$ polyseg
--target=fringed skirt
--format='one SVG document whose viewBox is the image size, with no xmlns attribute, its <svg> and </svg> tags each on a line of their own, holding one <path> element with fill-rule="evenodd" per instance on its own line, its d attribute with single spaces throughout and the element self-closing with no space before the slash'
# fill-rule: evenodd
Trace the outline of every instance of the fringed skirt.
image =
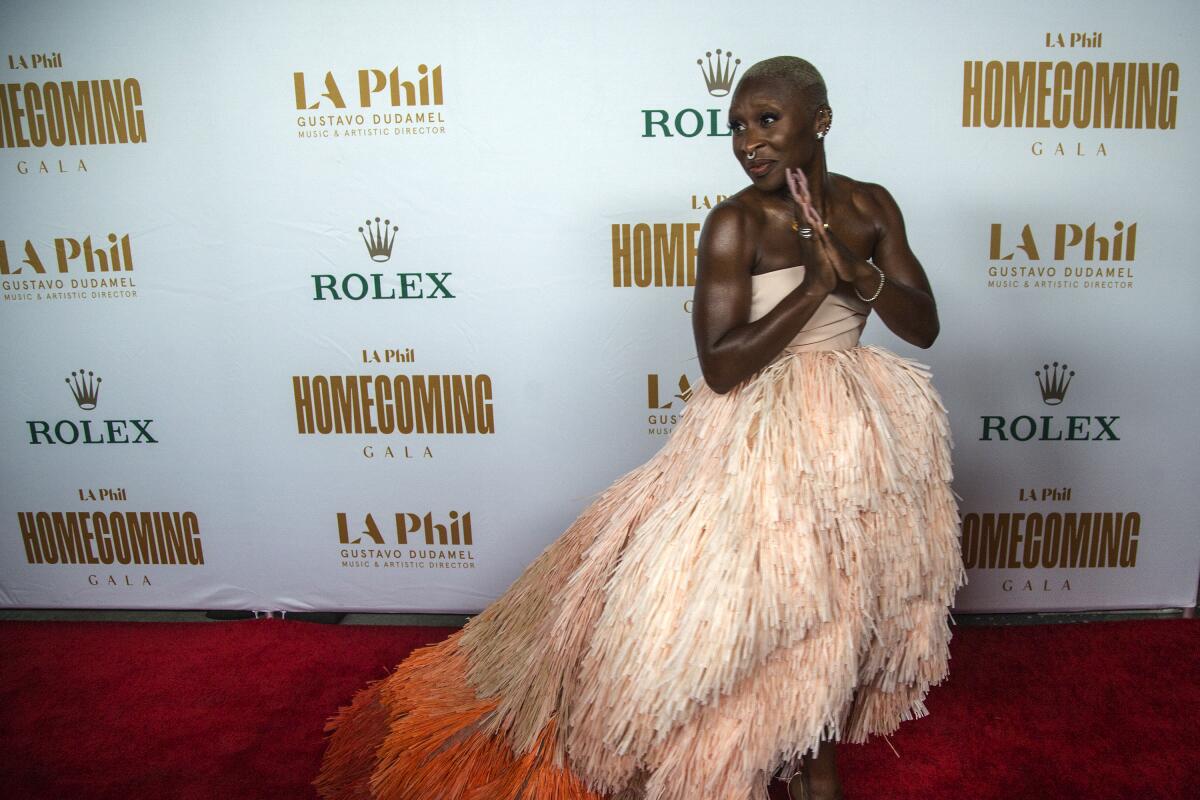
<svg viewBox="0 0 1200 800">
<path fill-rule="evenodd" d="M 325 726 L 332 733 L 316 783 L 322 798 L 419 800 L 762 800 L 773 773 L 789 776 L 824 737 L 858 743 L 926 713 L 923 697 L 948 672 L 948 606 L 963 580 L 946 414 L 925 367 L 873 346 L 837 351 L 789 351 L 724 396 L 699 383 L 674 433 L 656 455 L 609 486 L 491 605 L 443 642 L 417 650 L 388 677 L 366 687 Z"/>
</svg>

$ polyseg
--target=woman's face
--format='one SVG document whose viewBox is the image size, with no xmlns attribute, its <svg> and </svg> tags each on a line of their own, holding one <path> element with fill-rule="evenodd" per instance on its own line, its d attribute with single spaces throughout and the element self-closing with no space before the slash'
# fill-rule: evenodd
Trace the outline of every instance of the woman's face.
<svg viewBox="0 0 1200 800">
<path fill-rule="evenodd" d="M 807 112 L 811 105 L 803 90 L 798 90 L 779 80 L 751 78 L 740 83 L 730 105 L 729 118 L 734 154 L 757 188 L 766 191 L 786 191 L 785 169 L 795 167 L 803 168 L 809 163 L 817 147 L 816 130 L 817 114 Z M 747 159 L 749 153 L 755 154 L 753 159 Z"/>
</svg>

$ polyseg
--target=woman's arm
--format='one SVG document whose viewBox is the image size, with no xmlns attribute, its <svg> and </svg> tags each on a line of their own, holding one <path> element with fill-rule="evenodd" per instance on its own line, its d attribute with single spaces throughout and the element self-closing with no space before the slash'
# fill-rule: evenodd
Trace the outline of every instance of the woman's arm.
<svg viewBox="0 0 1200 800">
<path fill-rule="evenodd" d="M 867 185 L 867 196 L 873 206 L 872 217 L 877 220 L 878 236 L 872 261 L 887 275 L 882 291 L 872 304 L 879 317 L 897 336 L 918 347 L 929 348 L 937 338 L 940 328 L 935 301 L 924 270 L 909 246 L 901 212 L 889 192 L 880 185 Z M 861 297 L 872 297 L 879 287 L 879 274 L 863 261 L 855 273 L 854 286 Z"/>
<path fill-rule="evenodd" d="M 939 323 L 933 295 L 923 269 L 908 245 L 904 224 L 898 206 L 885 188 L 875 184 L 858 184 L 852 201 L 858 214 L 874 223 L 875 239 L 871 263 L 851 251 L 841 239 L 825 228 L 814 207 L 804 174 L 798 170 L 789 170 L 789 180 L 799 212 L 813 227 L 814 242 L 822 260 L 828 262 L 839 279 L 850 283 L 860 298 L 869 298 L 879 316 L 890 329 L 904 340 L 923 348 L 931 346 L 939 333 Z"/>
<path fill-rule="evenodd" d="M 826 262 L 824 268 L 806 268 L 802 283 L 761 319 L 749 323 L 751 296 L 751 276 L 756 250 L 757 230 L 747 211 L 736 206 L 721 204 L 710 213 L 701 232 L 693 309 L 693 331 L 702 372 L 707 385 L 718 393 L 725 393 L 770 362 L 797 334 L 836 284 L 836 275 Z"/>
</svg>

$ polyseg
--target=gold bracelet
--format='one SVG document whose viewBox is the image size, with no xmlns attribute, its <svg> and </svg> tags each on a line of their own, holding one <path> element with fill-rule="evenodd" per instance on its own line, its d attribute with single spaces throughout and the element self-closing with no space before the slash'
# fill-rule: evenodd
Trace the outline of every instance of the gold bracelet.
<svg viewBox="0 0 1200 800">
<path fill-rule="evenodd" d="M 854 291 L 857 297 L 863 302 L 870 303 L 876 300 L 880 295 L 883 289 L 885 281 L 885 274 L 878 266 L 870 262 L 866 262 L 878 271 L 880 281 L 876 292 L 869 298 L 865 297 L 858 291 L 857 286 L 854 286 Z"/>
</svg>

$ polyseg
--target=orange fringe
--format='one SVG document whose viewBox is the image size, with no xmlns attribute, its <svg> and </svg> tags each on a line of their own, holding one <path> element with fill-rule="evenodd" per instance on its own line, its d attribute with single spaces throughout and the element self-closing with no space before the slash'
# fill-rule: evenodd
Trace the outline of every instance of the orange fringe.
<svg viewBox="0 0 1200 800">
<path fill-rule="evenodd" d="M 326 723 L 325 730 L 332 733 L 314 787 L 325 800 L 466 800 L 604 800 L 567 769 L 554 766 L 550 757 L 558 738 L 556 718 L 543 727 L 532 750 L 518 757 L 502 737 L 478 730 L 497 706 L 496 699 L 479 700 L 466 680 L 466 657 L 458 645 L 461 630 L 442 642 L 416 650 L 385 679 L 371 683 Z"/>
</svg>

